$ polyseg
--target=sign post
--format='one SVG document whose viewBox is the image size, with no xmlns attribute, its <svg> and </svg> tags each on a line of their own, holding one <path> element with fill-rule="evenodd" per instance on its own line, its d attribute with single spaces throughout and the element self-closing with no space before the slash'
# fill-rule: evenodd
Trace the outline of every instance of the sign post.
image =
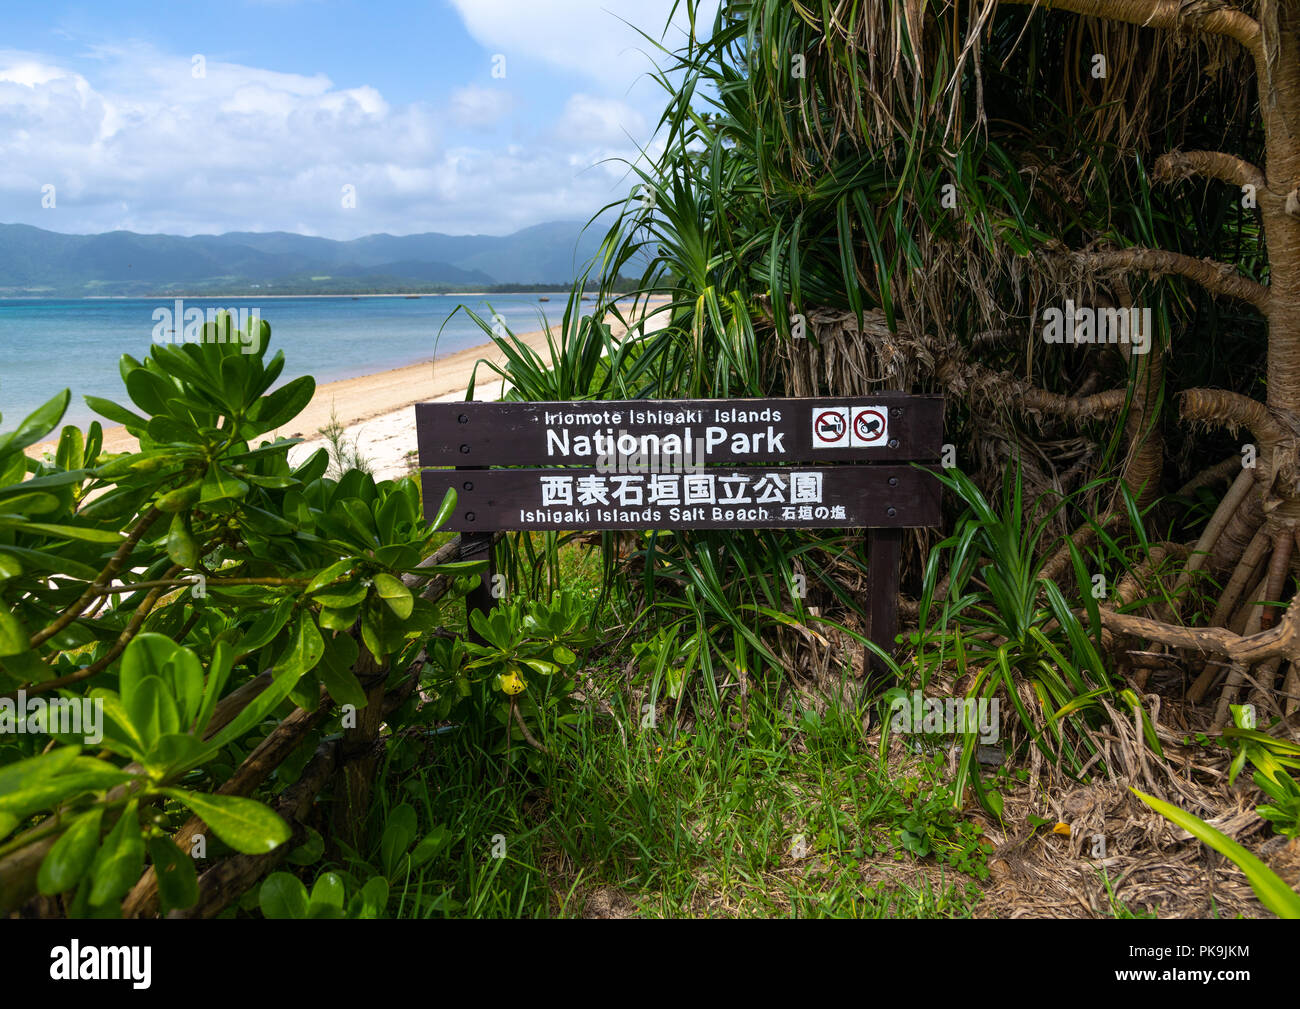
<svg viewBox="0 0 1300 1009">
<path fill-rule="evenodd" d="M 425 512 L 431 516 L 450 487 L 457 490 L 457 506 L 445 527 L 463 534 L 461 557 L 491 560 L 492 535 L 499 530 L 581 530 L 839 528 L 868 530 L 870 639 L 888 653 L 894 651 L 902 528 L 938 525 L 941 487 L 925 466 L 936 465 L 941 451 L 943 402 L 941 396 L 878 393 L 870 397 L 819 399 L 420 403 L 415 406 Z M 466 604 L 486 611 L 493 605 L 491 569 Z M 867 665 L 879 672 L 883 664 L 875 659 Z"/>
</svg>

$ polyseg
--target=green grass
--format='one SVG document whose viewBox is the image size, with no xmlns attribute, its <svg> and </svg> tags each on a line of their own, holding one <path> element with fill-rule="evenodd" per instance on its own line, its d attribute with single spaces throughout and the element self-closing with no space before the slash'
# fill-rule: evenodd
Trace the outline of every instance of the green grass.
<svg viewBox="0 0 1300 1009">
<path fill-rule="evenodd" d="M 385 865 L 384 828 L 402 803 L 413 806 L 419 823 L 411 849 L 432 832 L 445 837 L 436 855 L 417 867 L 389 855 L 390 915 L 397 917 L 581 917 L 591 900 L 609 899 L 636 916 L 969 917 L 980 896 L 975 875 L 986 875 L 978 830 L 954 817 L 934 765 L 919 763 L 902 772 L 887 767 L 863 738 L 861 712 L 829 710 L 819 718 L 807 712 L 796 719 L 751 707 L 749 724 L 702 720 L 675 736 L 666 724 L 649 729 L 613 695 L 619 664 L 608 659 L 595 675 L 609 691 L 613 716 L 589 702 L 566 730 L 550 724 L 544 737 L 555 758 L 538 755 L 531 773 L 486 753 L 494 738 L 478 738 L 470 725 L 426 739 L 406 736 L 389 747 L 362 851 L 301 867 L 307 884 L 324 871 L 340 872 L 351 893 Z"/>
</svg>

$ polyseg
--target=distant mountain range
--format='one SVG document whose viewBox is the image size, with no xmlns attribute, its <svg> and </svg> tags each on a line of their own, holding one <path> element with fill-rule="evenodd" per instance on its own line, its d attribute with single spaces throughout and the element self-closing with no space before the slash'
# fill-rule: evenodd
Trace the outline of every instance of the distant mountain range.
<svg viewBox="0 0 1300 1009">
<path fill-rule="evenodd" d="M 596 251 L 605 229 L 598 223 L 583 232 L 583 222 L 559 221 L 536 225 L 506 236 L 419 234 L 400 236 L 377 234 L 343 242 L 282 232 L 242 232 L 186 237 L 118 231 L 94 235 L 68 235 L 19 224 L 0 224 L 0 297 L 55 297 L 249 294 L 366 293 L 479 289 L 499 285 L 567 285 L 577 278 Z"/>
</svg>

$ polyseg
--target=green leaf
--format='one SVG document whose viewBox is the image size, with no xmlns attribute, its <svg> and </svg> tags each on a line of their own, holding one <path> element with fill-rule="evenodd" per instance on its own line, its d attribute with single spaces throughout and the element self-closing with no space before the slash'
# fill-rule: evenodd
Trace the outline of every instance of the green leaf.
<svg viewBox="0 0 1300 1009">
<path fill-rule="evenodd" d="M 343 917 L 343 911 L 345 892 L 342 878 L 333 872 L 326 872 L 316 881 L 312 889 L 309 902 L 308 917 L 314 919 Z"/>
<path fill-rule="evenodd" d="M 234 654 L 230 645 L 224 641 L 218 641 L 213 649 L 198 711 L 194 719 L 194 731 L 201 734 L 208 723 L 232 670 Z"/>
<path fill-rule="evenodd" d="M 89 543 L 108 544 L 118 544 L 122 538 L 121 533 L 62 524 L 51 524 L 25 521 L 20 518 L 9 515 L 0 515 L 0 528 L 9 528 L 27 532 L 39 533 L 56 538 L 76 540 Z"/>
<path fill-rule="evenodd" d="M 374 576 L 374 584 L 376 591 L 398 618 L 404 620 L 410 617 L 414 603 L 410 590 L 403 584 L 401 580 L 387 573 L 379 573 Z"/>
<path fill-rule="evenodd" d="M 156 505 L 161 511 L 171 513 L 181 513 L 199 502 L 204 481 L 197 480 L 165 493 L 157 499 Z"/>
<path fill-rule="evenodd" d="M 164 792 L 185 805 L 208 825 L 222 841 L 241 853 L 254 855 L 268 853 L 290 838 L 292 830 L 275 812 L 256 800 L 234 796 L 214 795 L 169 788 Z"/>
<path fill-rule="evenodd" d="M 389 895 L 389 884 L 383 876 L 375 876 L 368 880 L 349 905 L 349 916 L 359 919 L 378 919 L 384 912 L 387 906 Z"/>
<path fill-rule="evenodd" d="M 66 410 L 70 400 L 70 390 L 65 389 L 40 407 L 22 421 L 16 430 L 0 437 L 0 456 L 20 451 L 37 442 L 53 431 L 61 419 Z"/>
<path fill-rule="evenodd" d="M 164 914 L 173 909 L 183 910 L 193 906 L 199 896 L 196 871 L 193 859 L 179 848 L 171 839 L 164 837 L 154 837 L 149 840 L 148 848 L 153 864 L 158 885 L 160 905 Z"/>
<path fill-rule="evenodd" d="M 138 801 L 131 799 L 97 853 L 91 871 L 93 883 L 89 896 L 90 905 L 103 905 L 121 898 L 136 883 L 143 871 L 145 845 L 137 817 Z"/>
<path fill-rule="evenodd" d="M 1245 848 L 1199 818 L 1169 803 L 1132 788 L 1135 795 L 1162 815 L 1187 831 L 1235 863 L 1244 873 L 1262 903 L 1282 919 L 1300 919 L 1300 895 L 1293 890 L 1272 870 Z"/>
<path fill-rule="evenodd" d="M 304 610 L 299 613 L 289 645 L 276 662 L 277 667 L 297 677 L 313 669 L 319 662 L 324 651 L 324 642 L 311 614 Z"/>
<path fill-rule="evenodd" d="M 154 632 L 141 632 L 133 638 L 123 654 L 120 673 L 119 690 L 123 702 L 129 709 L 134 702 L 136 692 L 143 681 L 149 677 L 162 678 L 169 664 L 182 647 L 165 635 Z"/>
<path fill-rule="evenodd" d="M 74 888 L 89 869 L 94 859 L 98 847 L 103 808 L 98 806 L 74 819 L 55 843 L 42 862 L 38 874 L 38 890 L 47 896 L 63 893 Z"/>
<path fill-rule="evenodd" d="M 414 839 L 417 827 L 417 818 L 415 810 L 407 803 L 403 803 L 390 811 L 381 839 L 381 859 L 386 875 L 392 876 L 398 864 L 400 858 L 404 855 Z"/>
<path fill-rule="evenodd" d="M 112 401 L 93 396 L 87 395 L 83 397 L 88 406 L 95 412 L 118 424 L 125 426 L 129 430 L 146 428 L 148 423 L 147 419 L 123 407 Z"/>
<path fill-rule="evenodd" d="M 90 758 L 76 758 L 69 773 L 25 781 L 16 791 L 0 792 L 0 812 L 22 817 L 73 799 L 83 794 L 110 788 L 132 778 L 132 774 L 119 770 L 108 763 Z"/>
<path fill-rule="evenodd" d="M 153 742 L 145 756 L 144 764 L 153 772 L 165 771 L 169 776 L 173 776 L 202 762 L 207 757 L 207 749 L 196 736 L 186 733 L 173 733 L 160 734 Z"/>
<path fill-rule="evenodd" d="M 290 382 L 259 400 L 250 412 L 250 417 L 259 433 L 272 430 L 281 426 L 299 414 L 311 400 L 315 390 L 315 380 L 310 376 L 303 376 Z"/>
<path fill-rule="evenodd" d="M 315 594 L 314 601 L 327 609 L 347 609 L 359 605 L 368 595 L 368 587 L 361 581 L 357 580 L 337 585 L 333 585 Z"/>
<path fill-rule="evenodd" d="M 17 655 L 28 650 L 30 637 L 18 619 L 6 604 L 0 604 L 0 657 L 5 656 Z"/>
<path fill-rule="evenodd" d="M 124 702 L 129 720 L 148 748 L 163 734 L 177 732 L 181 725 L 174 700 L 161 677 L 149 676 L 141 680 L 136 687 L 130 700 Z"/>
<path fill-rule="evenodd" d="M 300 675 L 283 669 L 276 672 L 270 685 L 255 697 L 235 718 L 212 737 L 206 744 L 208 752 L 213 753 L 239 738 L 260 722 L 286 698 L 296 684 Z"/>
<path fill-rule="evenodd" d="M 328 470 L 330 463 L 330 456 L 328 450 L 324 448 L 320 448 L 301 464 L 293 470 L 292 475 L 298 480 L 305 484 L 310 484 L 321 477 Z"/>
<path fill-rule="evenodd" d="M 351 569 L 354 561 L 350 558 L 345 558 L 330 565 L 319 572 L 310 582 L 304 591 L 309 595 L 315 593 L 320 589 L 335 582 Z"/>
<path fill-rule="evenodd" d="M 176 384 L 147 367 L 132 369 L 126 376 L 125 383 L 129 398 L 146 414 L 155 417 L 168 414 L 167 400 L 176 394 Z"/>
<path fill-rule="evenodd" d="M 79 470 L 85 465 L 85 445 L 83 433 L 80 429 L 74 426 L 66 426 L 62 431 L 55 458 L 57 467 L 66 471 L 74 471 Z"/>
<path fill-rule="evenodd" d="M 248 494 L 249 489 L 248 484 L 230 474 L 214 462 L 209 468 L 203 480 L 200 497 L 200 504 L 236 498 L 241 499 Z"/>
<path fill-rule="evenodd" d="M 237 643 L 236 651 L 242 654 L 257 651 L 272 641 L 285 625 L 293 611 L 294 599 L 287 595 L 273 607 L 253 621 Z"/>
<path fill-rule="evenodd" d="M 355 640 L 348 634 L 334 634 L 325 639 L 326 645 L 321 661 L 315 671 L 333 699 L 337 704 L 350 704 L 362 709 L 368 703 L 366 694 L 353 670 L 359 655 L 359 648 Z"/>
<path fill-rule="evenodd" d="M 52 494 L 44 492 L 31 492 L 8 496 L 4 498 L 2 505 L 6 512 L 13 514 L 30 515 L 45 514 L 58 509 L 61 504 L 60 499 Z"/>
<path fill-rule="evenodd" d="M 188 517 L 185 513 L 177 512 L 172 519 L 166 539 L 166 552 L 173 563 L 187 569 L 195 567 L 198 561 L 199 546 L 189 529 Z"/>
<path fill-rule="evenodd" d="M 264 916 L 269 919 L 307 919 L 309 905 L 307 890 L 300 880 L 286 872 L 276 872 L 267 877 L 259 891 L 259 905 Z"/>
<path fill-rule="evenodd" d="M 321 610 L 319 618 L 321 628 L 333 631 L 348 631 L 356 621 L 360 611 L 360 605 L 339 609 L 326 608 Z"/>
<path fill-rule="evenodd" d="M 447 848 L 451 840 L 451 834 L 447 827 L 439 825 L 423 838 L 416 846 L 411 855 L 412 868 L 417 868 L 428 862 Z"/>
<path fill-rule="evenodd" d="M 91 689 L 89 696 L 102 704 L 105 721 L 104 728 L 105 738 L 102 745 L 120 754 L 129 756 L 135 760 L 143 762 L 147 746 L 131 722 L 121 698 L 113 691 L 102 688 Z"/>
<path fill-rule="evenodd" d="M 324 853 L 325 845 L 322 835 L 314 828 L 306 826 L 307 839 L 287 856 L 289 862 L 299 865 L 310 865 L 319 860 Z"/>
<path fill-rule="evenodd" d="M 430 525 L 433 530 L 439 529 L 454 512 L 457 500 L 457 494 L 455 488 L 448 488 L 436 514 Z"/>
</svg>

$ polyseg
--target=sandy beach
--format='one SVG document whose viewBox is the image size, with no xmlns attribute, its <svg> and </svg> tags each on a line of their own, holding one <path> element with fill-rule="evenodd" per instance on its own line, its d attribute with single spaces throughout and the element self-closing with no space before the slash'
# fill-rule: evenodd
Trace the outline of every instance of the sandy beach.
<svg viewBox="0 0 1300 1009">
<path fill-rule="evenodd" d="M 297 463 L 328 443 L 320 432 L 334 421 L 343 426 L 341 440 L 366 460 L 377 480 L 403 476 L 415 468 L 416 439 L 413 404 L 419 402 L 464 400 L 476 364 L 475 400 L 497 400 L 506 393 L 503 383 L 482 361 L 501 363 L 505 358 L 491 342 L 441 357 L 398 368 L 319 385 L 311 402 L 290 424 L 263 437 L 291 437 L 305 439 L 290 451 L 290 461 Z M 138 443 L 122 426 L 104 428 L 104 450 L 111 452 L 135 451 Z M 516 335 L 549 361 L 545 329 Z M 27 454 L 38 457 L 57 448 L 57 439 L 30 446 Z M 664 323 L 662 317 L 649 320 L 646 328 L 652 332 Z M 623 336 L 624 328 L 615 324 L 615 336 Z M 558 337 L 558 327 L 552 326 L 552 338 Z"/>
</svg>

